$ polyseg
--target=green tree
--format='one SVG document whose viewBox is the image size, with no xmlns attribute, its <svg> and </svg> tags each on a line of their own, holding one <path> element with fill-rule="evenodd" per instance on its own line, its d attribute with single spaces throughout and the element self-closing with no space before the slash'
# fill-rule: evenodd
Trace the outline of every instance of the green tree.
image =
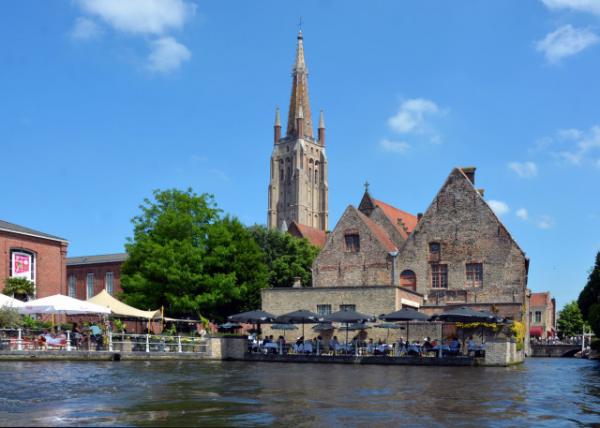
<svg viewBox="0 0 600 428">
<path fill-rule="evenodd" d="M 594 332 L 600 338 L 600 250 L 596 256 L 595 265 L 589 275 L 587 284 L 579 295 L 578 302 L 579 307 L 583 316 L 583 319 L 587 321 Z"/>
<path fill-rule="evenodd" d="M 558 330 L 562 337 L 569 337 L 581 334 L 584 323 L 583 317 L 576 301 L 572 301 L 564 306 L 564 307 L 559 313 L 557 323 Z"/>
<path fill-rule="evenodd" d="M 5 286 L 3 292 L 5 295 L 12 296 L 16 299 L 26 301 L 28 297 L 33 297 L 35 292 L 35 287 L 33 282 L 25 278 L 21 277 L 10 277 L 5 279 Z"/>
<path fill-rule="evenodd" d="M 312 282 L 311 266 L 319 251 L 319 249 L 311 244 L 305 239 L 301 239 L 274 229 L 268 229 L 264 226 L 256 225 L 250 228 L 253 237 L 264 253 L 269 270 L 269 278 L 268 282 L 270 287 L 290 287 L 293 283 L 295 277 L 300 277 L 304 286 L 310 286 Z"/>
<path fill-rule="evenodd" d="M 18 327 L 22 325 L 21 318 L 16 308 L 5 306 L 0 306 L 0 328 L 13 328 Z"/>
<path fill-rule="evenodd" d="M 133 218 L 134 235 L 125 246 L 129 256 L 122 269 L 123 298 L 127 303 L 144 309 L 164 306 L 167 314 L 178 317 L 203 315 L 220 321 L 232 313 L 256 308 L 260 300 L 260 289 L 267 285 L 267 272 L 263 254 L 249 232 L 237 219 L 228 217 L 222 218 L 212 196 L 207 194 L 197 195 L 190 189 L 184 191 L 174 190 L 154 191 L 154 200 L 146 199 L 140 207 L 142 214 Z"/>
</svg>

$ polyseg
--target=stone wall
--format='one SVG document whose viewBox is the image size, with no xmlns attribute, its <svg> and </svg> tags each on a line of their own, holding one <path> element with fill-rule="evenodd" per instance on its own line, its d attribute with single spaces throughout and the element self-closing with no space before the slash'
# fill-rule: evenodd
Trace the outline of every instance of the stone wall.
<svg viewBox="0 0 600 428">
<path fill-rule="evenodd" d="M 486 343 L 486 348 L 484 361 L 484 365 L 489 366 L 507 366 L 524 362 L 524 351 L 517 351 L 515 342 L 500 340 L 493 340 Z"/>
<path fill-rule="evenodd" d="M 247 349 L 247 339 L 243 337 L 214 337 L 209 340 L 210 346 L 210 354 L 208 358 L 218 360 L 243 360 Z"/>
</svg>

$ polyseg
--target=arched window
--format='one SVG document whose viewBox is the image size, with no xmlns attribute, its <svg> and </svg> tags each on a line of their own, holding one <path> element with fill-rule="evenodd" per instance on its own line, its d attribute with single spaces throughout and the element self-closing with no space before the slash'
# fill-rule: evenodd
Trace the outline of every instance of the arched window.
<svg viewBox="0 0 600 428">
<path fill-rule="evenodd" d="M 411 270 L 405 270 L 401 273 L 400 278 L 400 283 L 401 287 L 407 288 L 416 291 L 416 283 L 417 285 L 416 274 Z"/>
<path fill-rule="evenodd" d="M 318 169 L 315 169 L 314 180 L 315 184 L 318 184 L 319 181 L 318 176 Z"/>
</svg>

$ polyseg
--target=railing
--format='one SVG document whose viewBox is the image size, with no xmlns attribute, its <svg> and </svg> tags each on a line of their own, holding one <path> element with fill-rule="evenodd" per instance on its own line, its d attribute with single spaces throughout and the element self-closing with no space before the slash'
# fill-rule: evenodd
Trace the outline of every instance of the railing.
<svg viewBox="0 0 600 428">
<path fill-rule="evenodd" d="M 58 349 L 69 351 L 77 350 L 94 351 L 107 350 L 111 352 L 144 352 L 148 353 L 155 352 L 190 353 L 211 355 L 210 339 L 186 336 L 139 334 L 123 334 L 110 332 L 101 336 L 87 336 L 86 341 L 78 334 L 73 336 L 71 330 L 62 331 L 60 336 L 54 337 L 50 340 L 41 340 L 40 336 L 47 330 L 43 329 L 0 329 L 0 350 L 20 351 Z"/>
<path fill-rule="evenodd" d="M 210 339 L 187 336 L 160 335 L 142 334 L 130 334 L 108 333 L 108 347 L 109 351 L 131 352 L 161 352 L 192 353 L 210 355 Z"/>
</svg>

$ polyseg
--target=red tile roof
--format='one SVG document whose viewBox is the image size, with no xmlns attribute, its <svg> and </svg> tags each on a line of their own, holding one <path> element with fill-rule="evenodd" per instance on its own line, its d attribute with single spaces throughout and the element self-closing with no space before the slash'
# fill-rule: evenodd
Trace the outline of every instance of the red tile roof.
<svg viewBox="0 0 600 428">
<path fill-rule="evenodd" d="M 398 220 L 400 220 L 406 228 L 409 234 L 411 233 L 416 226 L 418 221 L 417 217 L 409 213 L 392 206 L 384 202 L 379 200 L 373 199 L 374 204 L 383 210 L 384 213 L 392 222 L 396 227 L 399 227 Z"/>
<path fill-rule="evenodd" d="M 390 252 L 399 250 L 392 241 L 389 236 L 384 229 L 364 214 L 358 210 L 356 211 L 360 217 L 371 231 L 385 248 Z"/>
<path fill-rule="evenodd" d="M 532 293 L 530 299 L 530 306 L 547 306 L 550 299 L 549 296 L 549 292 L 543 292 L 539 293 Z"/>
<path fill-rule="evenodd" d="M 290 225 L 288 228 L 288 232 L 295 236 L 300 235 L 299 237 L 306 238 L 313 245 L 319 248 L 323 248 L 326 242 L 327 236 L 326 232 L 322 230 L 308 226 L 300 224 L 294 221 Z M 297 231 L 297 234 L 293 233 Z"/>
</svg>

